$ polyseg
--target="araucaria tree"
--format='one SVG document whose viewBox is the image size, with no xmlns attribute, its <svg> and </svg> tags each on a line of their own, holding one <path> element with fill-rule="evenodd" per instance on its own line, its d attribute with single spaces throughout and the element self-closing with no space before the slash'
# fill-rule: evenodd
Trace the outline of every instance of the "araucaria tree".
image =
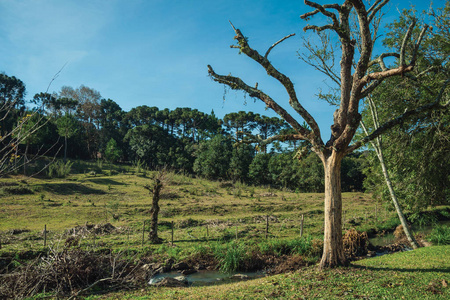
<svg viewBox="0 0 450 300">
<path fill-rule="evenodd" d="M 290 78 L 278 71 L 267 58 L 271 50 L 293 34 L 287 36 L 275 43 L 262 55 L 250 46 L 247 39 L 240 30 L 232 26 L 236 34 L 237 45 L 232 46 L 252 59 L 264 68 L 268 75 L 279 81 L 284 87 L 289 97 L 289 104 L 307 124 L 309 128 L 304 126 L 273 99 L 254 84 L 249 85 L 240 78 L 230 75 L 219 75 L 208 64 L 208 71 L 213 80 L 235 89 L 244 91 L 251 97 L 262 101 L 279 115 L 296 131 L 292 134 L 272 136 L 262 142 L 267 143 L 277 140 L 305 140 L 309 142 L 312 150 L 320 157 L 324 168 L 325 196 L 324 247 L 320 268 L 333 267 L 348 264 L 343 250 L 342 231 L 341 161 L 347 155 L 406 119 L 432 110 L 445 107 L 449 103 L 441 104 L 441 96 L 434 102 L 403 113 L 384 124 L 364 138 L 358 141 L 352 141 L 361 119 L 359 111 L 361 101 L 377 88 L 386 79 L 395 76 L 403 76 L 414 69 L 420 44 L 428 30 L 427 25 L 420 29 L 418 34 L 414 36 L 415 22 L 411 23 L 401 42 L 401 50 L 397 53 L 385 53 L 375 56 L 373 52 L 381 8 L 387 4 L 389 0 L 376 0 L 369 8 L 360 0 L 346 0 L 342 5 L 336 4 L 321 5 L 305 0 L 305 4 L 314 9 L 300 17 L 305 20 L 322 13 L 330 22 L 322 26 L 312 25 L 305 26 L 303 31 L 312 30 L 319 34 L 335 34 L 340 44 L 340 70 L 336 73 L 325 61 L 317 68 L 329 76 L 339 86 L 338 107 L 334 114 L 334 122 L 331 128 L 331 137 L 327 142 L 323 142 L 317 122 L 301 104 Z M 391 67 L 384 61 L 388 58 L 397 58 L 397 63 Z M 356 16 L 356 27 L 353 27 L 351 13 Z M 392 101 L 400 101 L 403 99 L 392 99 Z"/>
</svg>

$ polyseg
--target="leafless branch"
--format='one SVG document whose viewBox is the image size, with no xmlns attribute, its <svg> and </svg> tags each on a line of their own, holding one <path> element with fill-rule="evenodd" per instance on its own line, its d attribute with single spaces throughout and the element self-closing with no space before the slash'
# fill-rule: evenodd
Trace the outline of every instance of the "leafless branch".
<svg viewBox="0 0 450 300">
<path fill-rule="evenodd" d="M 320 26 L 312 25 L 308 25 L 303 28 L 304 31 L 310 30 L 314 30 L 316 32 L 320 32 L 325 30 L 334 29 L 335 27 L 333 25 L 329 24 L 328 25 Z"/>
<path fill-rule="evenodd" d="M 307 64 L 313 67 L 317 70 L 323 73 L 328 76 L 331 80 L 339 86 L 341 80 L 334 70 L 334 50 L 329 38 L 327 34 L 320 34 L 321 45 L 317 46 L 313 46 L 308 40 L 304 39 L 303 46 L 309 51 L 310 55 L 308 56 L 302 53 L 299 53 L 299 58 Z"/>
<path fill-rule="evenodd" d="M 366 11 L 369 13 L 368 18 L 369 23 L 370 23 L 378 11 L 390 1 L 388 0 L 383 0 L 385 1 L 379 0 L 378 0 Z"/>
<path fill-rule="evenodd" d="M 414 49 L 412 56 L 412 57 L 410 64 L 414 66 L 417 58 L 417 54 L 421 43 L 427 30 L 430 27 L 426 24 L 425 24 L 420 33 L 415 44 Z"/>
<path fill-rule="evenodd" d="M 67 61 L 56 74 L 55 72 L 55 74 L 49 83 L 47 89 L 46 88 L 46 92 L 47 94 L 52 84 L 59 76 L 62 71 L 68 63 Z"/>
<path fill-rule="evenodd" d="M 260 53 L 250 47 L 246 39 L 240 30 L 232 26 L 236 34 L 235 38 L 237 41 L 241 52 L 245 54 L 259 64 L 266 70 L 267 74 L 280 82 L 288 93 L 289 97 L 289 103 L 294 110 L 307 122 L 311 129 L 312 134 L 308 139 L 315 145 L 323 145 L 320 136 L 320 130 L 318 125 L 314 118 L 304 108 L 299 102 L 297 95 L 292 82 L 288 77 L 277 70 L 266 58 L 259 54 Z M 228 76 L 230 77 L 224 76 L 218 78 L 210 66 L 208 66 L 209 72 L 214 79 L 218 79 L 232 88 L 245 90 L 250 96 L 263 100 L 269 108 L 275 107 L 279 107 L 279 104 L 275 105 L 275 101 L 259 90 L 252 88 L 244 83 L 242 80 L 236 77 Z M 293 128 L 301 133 L 302 129 L 298 126 Z M 290 117 L 291 120 L 290 124 L 298 123 L 292 121 L 293 117 Z"/>
<path fill-rule="evenodd" d="M 405 58 L 406 45 L 410 38 L 412 34 L 413 29 L 416 23 L 416 22 L 415 18 L 411 23 L 403 39 L 400 51 L 400 66 L 404 66 L 406 65 Z"/>
<path fill-rule="evenodd" d="M 287 111 L 280 106 L 269 96 L 260 90 L 254 87 L 247 85 L 242 79 L 229 75 L 226 76 L 217 74 L 209 64 L 208 66 L 208 74 L 212 77 L 214 81 L 227 85 L 233 89 L 239 89 L 244 91 L 249 94 L 250 97 L 256 98 L 260 100 L 266 104 L 266 107 L 270 108 L 273 110 L 284 119 L 300 134 L 306 139 L 310 132 L 299 124 Z"/>
<path fill-rule="evenodd" d="M 317 3 L 310 1 L 306 0 L 303 2 L 307 5 L 316 9 L 315 11 L 301 15 L 301 19 L 306 19 L 320 12 L 321 13 L 326 16 L 332 19 L 333 25 L 337 27 L 339 26 L 339 22 L 335 14 L 326 10 L 327 8 L 331 8 L 335 9 L 339 11 L 340 10 L 340 6 L 336 4 L 326 5 L 323 6 Z"/>
<path fill-rule="evenodd" d="M 295 33 L 291 34 L 287 36 L 286 36 L 275 43 L 269 48 L 264 56 L 264 60 L 265 58 L 266 60 L 271 50 L 277 45 L 287 39 L 293 36 L 295 36 Z"/>
</svg>

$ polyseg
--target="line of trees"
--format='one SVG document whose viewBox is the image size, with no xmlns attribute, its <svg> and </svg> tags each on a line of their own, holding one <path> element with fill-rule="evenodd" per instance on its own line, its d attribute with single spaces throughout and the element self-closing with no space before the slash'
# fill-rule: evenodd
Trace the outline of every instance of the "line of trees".
<svg viewBox="0 0 450 300">
<path fill-rule="evenodd" d="M 114 100 L 102 98 L 100 92 L 83 85 L 77 88 L 65 86 L 57 93 L 39 93 L 34 96 L 27 107 L 25 99 L 25 86 L 22 80 L 1 73 L 0 84 L 1 89 L 0 100 L 4 107 L 9 105 L 9 109 L 3 111 L 1 120 L 2 140 L 5 150 L 14 150 L 10 153 L 3 151 L 6 156 L 2 174 L 17 169 L 18 165 L 13 164 L 16 154 L 21 169 L 25 169 L 24 156 L 31 157 L 39 154 L 44 149 L 51 149 L 46 155 L 57 155 L 65 159 L 104 159 L 110 162 L 132 163 L 138 161 L 151 169 L 165 167 L 215 180 L 227 180 L 240 181 L 252 184 L 286 187 L 297 191 L 319 192 L 323 191 L 323 173 L 318 159 L 309 152 L 302 161 L 294 158 L 296 151 L 303 145 L 290 142 L 277 142 L 269 146 L 246 141 L 247 136 L 256 134 L 264 139 L 289 129 L 287 123 L 278 117 L 269 117 L 251 112 L 242 111 L 226 114 L 222 120 L 216 117 L 213 111 L 209 114 L 191 108 L 161 109 L 144 105 L 136 107 L 126 113 Z M 345 161 L 346 168 L 343 177 L 344 190 L 363 190 L 363 177 L 362 170 L 363 160 L 359 152 Z M 38 126 L 38 130 L 24 139 L 10 143 L 14 136 L 6 137 L 5 134 L 17 126 L 25 115 L 26 119 L 23 128 Z M 16 101 L 11 105 L 13 97 Z"/>
</svg>

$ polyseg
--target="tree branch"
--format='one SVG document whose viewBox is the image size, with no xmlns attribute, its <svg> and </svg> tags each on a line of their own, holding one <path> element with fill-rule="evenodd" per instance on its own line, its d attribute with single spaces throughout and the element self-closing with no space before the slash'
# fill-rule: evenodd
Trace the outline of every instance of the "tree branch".
<svg viewBox="0 0 450 300">
<path fill-rule="evenodd" d="M 419 48 L 420 45 L 426 32 L 429 27 L 427 24 L 425 24 L 421 31 L 414 47 L 414 52 L 413 50 L 412 58 L 410 63 L 411 65 L 415 65 L 416 59 L 417 59 L 417 55 Z"/>
<path fill-rule="evenodd" d="M 303 46 L 309 51 L 310 55 L 306 55 L 303 53 L 299 53 L 299 58 L 307 64 L 313 67 L 317 70 L 325 74 L 334 82 L 339 86 L 341 80 L 339 76 L 335 73 L 333 69 L 335 64 L 334 61 L 334 50 L 329 38 L 327 34 L 319 34 L 321 41 L 321 45 L 317 46 L 313 46 L 308 40 L 304 39 Z"/>
<path fill-rule="evenodd" d="M 264 59 L 268 59 L 267 58 L 271 50 L 277 45 L 287 39 L 293 36 L 295 36 L 295 33 L 291 34 L 287 36 L 286 36 L 275 43 L 268 49 L 264 57 Z"/>
<path fill-rule="evenodd" d="M 370 62 L 369 61 L 368 67 L 370 67 L 376 64 L 380 65 L 380 66 L 383 71 L 388 70 L 384 62 L 384 59 L 387 57 L 393 57 L 400 58 L 400 55 L 397 53 L 392 52 L 388 53 L 384 53 L 382 54 L 378 57 Z"/>
<path fill-rule="evenodd" d="M 283 85 L 289 96 L 289 104 L 307 123 L 311 129 L 310 135 L 307 139 L 311 141 L 312 144 L 318 146 L 323 145 L 320 135 L 320 130 L 318 125 L 314 118 L 309 113 L 299 102 L 297 96 L 294 86 L 290 79 L 285 75 L 280 72 L 264 57 L 255 50 L 250 47 L 246 39 L 240 30 L 232 26 L 236 34 L 235 38 L 237 41 L 241 52 L 245 54 L 263 67 L 266 71 L 268 75 L 278 80 Z M 236 77 L 233 78 L 230 76 L 231 81 L 227 81 L 225 76 L 220 79 L 225 79 L 226 84 L 233 88 L 240 88 L 245 87 L 247 92 L 251 97 L 255 97 L 264 101 L 270 99 L 269 105 L 275 107 L 279 107 L 278 104 L 275 106 L 273 100 L 259 90 L 253 89 L 245 84 L 243 81 Z M 302 129 L 296 126 L 296 129 L 300 134 Z M 214 72 L 210 72 L 210 74 L 214 79 Z M 212 71 L 212 67 L 208 66 L 209 70 Z"/>
<path fill-rule="evenodd" d="M 388 130 L 396 125 L 403 123 L 407 119 L 412 117 L 419 116 L 432 110 L 447 109 L 450 105 L 450 100 L 448 100 L 443 104 L 440 103 L 443 96 L 446 88 L 450 83 L 450 79 L 447 79 L 440 91 L 435 101 L 432 103 L 427 104 L 410 111 L 406 111 L 401 115 L 387 122 L 380 126 L 372 133 L 363 138 L 347 148 L 346 153 L 350 153 L 384 133 Z"/>
<path fill-rule="evenodd" d="M 303 2 L 307 5 L 316 9 L 315 11 L 301 15 L 301 19 L 306 19 L 318 13 L 319 12 L 328 17 L 332 19 L 333 23 L 334 26 L 338 27 L 339 23 L 337 18 L 335 14 L 330 12 L 325 9 L 327 8 L 331 8 L 335 9 L 339 11 L 340 10 L 340 6 L 336 4 L 325 5 L 323 6 L 317 3 L 310 1 L 306 0 Z"/>
<path fill-rule="evenodd" d="M 385 1 L 379 0 L 378 0 L 366 11 L 369 13 L 368 17 L 368 21 L 371 22 L 378 11 L 385 5 L 390 1 L 388 0 L 383 0 Z"/>
<path fill-rule="evenodd" d="M 237 89 L 242 90 L 249 94 L 250 97 L 256 98 L 260 100 L 265 103 L 267 107 L 273 110 L 284 119 L 301 135 L 303 139 L 309 140 L 308 136 L 312 133 L 302 126 L 284 109 L 280 106 L 269 96 L 260 90 L 255 87 L 252 87 L 248 85 L 240 78 L 229 75 L 226 76 L 217 74 L 209 64 L 208 66 L 208 74 L 212 77 L 214 81 L 227 85 L 233 89 Z"/>
<path fill-rule="evenodd" d="M 310 30 L 314 30 L 315 32 L 319 32 L 330 29 L 335 29 L 335 27 L 333 25 L 329 24 L 328 25 L 320 26 L 312 25 L 308 25 L 303 28 L 304 31 Z"/>
<path fill-rule="evenodd" d="M 403 39 L 400 51 L 400 66 L 404 66 L 406 65 L 405 58 L 406 45 L 408 41 L 412 34 L 412 31 L 415 25 L 416 21 L 415 18 L 411 23 Z"/>
</svg>

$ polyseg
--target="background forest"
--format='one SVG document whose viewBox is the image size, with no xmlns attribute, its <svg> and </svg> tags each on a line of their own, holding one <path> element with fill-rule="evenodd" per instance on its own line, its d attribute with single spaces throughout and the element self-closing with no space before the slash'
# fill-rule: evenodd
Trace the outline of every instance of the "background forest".
<svg viewBox="0 0 450 300">
<path fill-rule="evenodd" d="M 244 111 L 226 114 L 223 119 L 217 118 L 213 111 L 209 114 L 188 107 L 171 110 L 142 105 L 125 112 L 114 100 L 102 98 L 100 92 L 85 86 L 74 88 L 67 86 L 57 93 L 38 93 L 27 104 L 25 100 L 25 85 L 20 79 L 1 73 L 1 92 L 0 97 L 4 106 L 8 104 L 9 99 L 18 99 L 1 121 L 3 144 L 7 145 L 15 136 L 6 137 L 6 134 L 23 122 L 23 130 L 35 126 L 37 130 L 18 144 L 13 146 L 15 157 L 4 161 L 2 167 L 4 171 L 13 170 L 31 175 L 36 172 L 41 165 L 32 159 L 44 153 L 49 157 L 57 157 L 66 161 L 80 159 L 98 159 L 113 163 L 136 164 L 145 169 L 153 170 L 163 167 L 189 174 L 197 175 L 210 179 L 240 181 L 249 184 L 283 187 L 304 192 L 321 192 L 323 188 L 323 170 L 320 160 L 312 153 L 303 153 L 304 158 L 300 160 L 294 157 L 297 151 L 303 151 L 303 145 L 295 142 L 276 142 L 267 147 L 246 143 L 246 134 L 251 133 L 259 135 L 264 139 L 275 134 L 288 131 L 288 124 L 276 117 L 269 117 Z M 364 151 L 345 159 L 343 169 L 343 191 L 363 190 Z"/>
</svg>

